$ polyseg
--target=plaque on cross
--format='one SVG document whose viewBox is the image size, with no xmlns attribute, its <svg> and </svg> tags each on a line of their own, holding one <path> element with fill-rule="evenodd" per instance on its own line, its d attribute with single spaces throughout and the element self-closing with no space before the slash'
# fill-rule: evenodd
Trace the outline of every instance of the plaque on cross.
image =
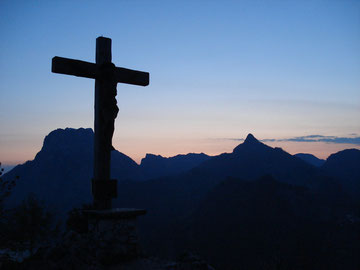
<svg viewBox="0 0 360 270">
<path fill-rule="evenodd" d="M 123 83 L 144 86 L 149 85 L 149 73 L 117 67 L 111 62 L 111 39 L 99 36 L 96 40 L 96 63 L 91 63 L 83 61 L 59 57 L 55 56 L 52 60 L 52 72 L 57 73 L 95 79 L 95 88 L 94 139 L 94 176 L 92 180 L 92 192 L 94 199 L 94 207 L 97 209 L 111 209 L 111 199 L 116 196 L 116 180 L 110 180 L 110 173 L 111 150 L 113 150 L 112 143 L 112 138 L 114 130 L 114 122 L 118 112 L 116 97 L 117 93 L 117 83 Z"/>
</svg>

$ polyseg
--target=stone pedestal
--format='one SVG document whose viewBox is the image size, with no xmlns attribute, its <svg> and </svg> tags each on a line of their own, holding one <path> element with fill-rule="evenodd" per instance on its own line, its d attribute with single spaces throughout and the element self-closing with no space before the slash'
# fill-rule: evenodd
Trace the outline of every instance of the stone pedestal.
<svg viewBox="0 0 360 270">
<path fill-rule="evenodd" d="M 104 264 L 115 264 L 120 261 L 135 259 L 139 254 L 139 246 L 136 225 L 136 220 L 138 216 L 146 214 L 146 210 L 139 209 L 117 208 L 118 209 L 102 210 L 84 210 L 83 213 L 88 217 L 88 237 L 91 238 L 93 243 L 96 243 L 96 257 Z"/>
</svg>

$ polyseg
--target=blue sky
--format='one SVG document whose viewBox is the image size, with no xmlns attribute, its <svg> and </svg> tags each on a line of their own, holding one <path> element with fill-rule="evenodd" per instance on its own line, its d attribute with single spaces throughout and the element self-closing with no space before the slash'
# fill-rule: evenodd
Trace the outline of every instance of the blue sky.
<svg viewBox="0 0 360 270">
<path fill-rule="evenodd" d="M 274 146 L 280 146 L 291 153 L 310 152 L 323 158 L 331 153 L 350 147 L 360 148 L 360 144 L 335 141 L 291 141 L 287 139 L 312 135 L 352 138 L 360 136 L 360 1 L 350 1 L 146 1 L 4 1 L 0 1 L 0 126 L 0 160 L 5 164 L 22 162 L 33 157 L 40 150 L 44 136 L 56 128 L 93 127 L 93 104 L 94 84 L 93 80 L 51 73 L 51 58 L 55 55 L 94 62 L 95 38 L 101 35 L 112 38 L 113 47 L 113 62 L 118 66 L 151 72 L 150 85 L 146 88 L 119 84 L 117 97 L 120 110 L 116 123 L 113 146 L 138 161 L 148 152 L 168 156 L 180 153 L 199 152 L 214 154 L 232 150 L 238 142 L 232 138 L 242 139 L 250 132 Z"/>
</svg>

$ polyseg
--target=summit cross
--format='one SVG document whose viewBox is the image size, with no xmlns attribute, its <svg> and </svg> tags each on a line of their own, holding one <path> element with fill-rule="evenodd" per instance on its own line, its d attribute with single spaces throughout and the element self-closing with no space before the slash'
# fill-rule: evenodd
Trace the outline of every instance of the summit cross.
<svg viewBox="0 0 360 270">
<path fill-rule="evenodd" d="M 111 38 L 99 37 L 96 40 L 96 63 L 91 63 L 83 61 L 59 57 L 55 56 L 52 60 L 52 72 L 62 74 L 95 79 L 94 132 L 94 175 L 92 181 L 92 191 L 95 209 L 111 209 L 111 199 L 117 196 L 117 189 L 116 180 L 110 180 L 110 172 L 111 152 L 114 148 L 112 146 L 112 138 L 114 130 L 114 122 L 118 112 L 116 97 L 117 93 L 117 83 L 123 83 L 144 86 L 149 85 L 149 73 L 117 67 L 111 62 Z"/>
</svg>

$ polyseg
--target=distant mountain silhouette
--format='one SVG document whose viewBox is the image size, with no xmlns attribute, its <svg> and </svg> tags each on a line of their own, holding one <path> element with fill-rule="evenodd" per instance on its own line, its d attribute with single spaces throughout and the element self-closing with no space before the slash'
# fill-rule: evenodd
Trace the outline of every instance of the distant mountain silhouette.
<svg viewBox="0 0 360 270">
<path fill-rule="evenodd" d="M 338 178 L 340 182 L 343 186 L 356 200 L 360 202 L 360 150 L 356 149 L 347 149 L 331 155 L 328 158 L 321 168 L 328 174 Z"/>
<path fill-rule="evenodd" d="M 239 265 L 239 258 L 243 259 L 243 268 L 257 269 L 248 266 L 258 258 L 271 264 L 278 261 L 285 263 L 284 269 L 304 269 L 316 260 L 314 254 L 319 254 L 321 260 L 323 255 L 334 254 L 333 258 L 339 259 L 338 254 L 332 247 L 345 251 L 343 259 L 352 264 L 348 249 L 355 250 L 359 247 L 353 243 L 354 236 L 353 229 L 356 224 L 342 232 L 340 226 L 348 226 L 347 216 L 356 213 L 341 186 L 348 188 L 359 183 L 359 150 L 346 150 L 330 156 L 322 168 L 317 168 L 279 148 L 272 148 L 258 141 L 253 135 L 249 134 L 244 142 L 236 147 L 233 152 L 211 157 L 204 154 L 190 154 L 166 158 L 148 154 L 138 166 L 132 159 L 117 151 L 112 152 L 112 178 L 118 179 L 118 198 L 113 201 L 115 207 L 131 207 L 146 208 L 149 212 L 139 220 L 139 232 L 146 251 L 151 254 L 173 255 L 185 248 L 193 248 L 221 269 L 232 269 L 232 265 Z M 16 167 L 3 177 L 12 178 L 19 174 L 18 183 L 13 192 L 12 203 L 18 202 L 30 192 L 34 193 L 49 205 L 57 207 L 59 213 L 63 215 L 70 209 L 91 201 L 90 184 L 93 173 L 93 133 L 91 129 L 59 129 L 52 132 L 45 138 L 43 147 L 34 159 Z M 304 260 L 304 264 L 297 267 L 287 267 L 286 263 L 299 263 Z M 303 256 L 295 259 L 292 252 Z M 313 247 L 308 243 L 313 240 Z"/>
<path fill-rule="evenodd" d="M 204 154 L 196 154 L 180 155 L 169 158 L 148 154 L 142 161 L 140 166 L 127 156 L 117 151 L 112 151 L 112 177 L 121 181 L 145 180 L 153 178 L 155 181 L 147 183 L 143 186 L 151 185 L 150 189 L 155 189 L 154 193 L 169 188 L 176 193 L 175 197 L 188 193 L 189 201 L 193 202 L 195 198 L 199 198 L 216 185 L 227 177 L 233 177 L 250 180 L 255 179 L 267 174 L 272 175 L 280 181 L 292 184 L 313 187 L 332 184 L 331 180 L 318 169 L 278 148 L 272 148 L 258 141 L 253 135 L 249 134 L 244 142 L 235 148 L 232 153 L 225 153 L 218 156 L 210 157 Z M 18 166 L 4 176 L 9 177 L 19 175 L 20 179 L 13 193 L 15 200 L 23 198 L 29 191 L 39 195 L 41 199 L 57 204 L 69 204 L 69 207 L 85 202 L 91 201 L 90 184 L 93 173 L 93 131 L 89 129 L 72 129 L 68 128 L 53 131 L 45 138 L 43 147 L 34 160 Z M 334 172 L 325 164 L 323 170 L 341 178 L 343 174 L 339 172 Z M 333 159 L 329 158 L 328 164 Z M 355 167 L 350 171 L 356 171 Z"/>
<path fill-rule="evenodd" d="M 230 177 L 254 181 L 265 175 L 271 175 L 285 185 L 295 185 L 308 189 L 309 193 L 316 194 L 315 198 L 329 205 L 345 205 L 349 203 L 340 185 L 331 178 L 323 174 L 321 170 L 293 156 L 278 148 L 272 148 L 256 140 L 254 136 L 249 135 L 245 141 L 234 149 L 233 153 L 227 153 L 213 157 L 187 172 L 179 174 L 141 182 L 133 182 L 121 183 L 118 190 L 119 196 L 115 204 L 120 207 L 141 207 L 146 206 L 148 213 L 140 224 L 142 236 L 146 247 L 150 249 L 154 244 L 158 247 L 157 252 L 163 252 L 167 255 L 174 253 L 169 247 L 176 245 L 179 239 L 170 235 L 184 235 L 173 231 L 177 224 L 183 223 L 188 219 L 192 219 L 191 215 L 200 205 L 209 192 L 217 187 L 221 182 Z M 223 230 L 216 231 L 223 235 Z M 182 233 L 188 231 L 183 228 Z M 218 198 L 214 203 L 222 199 Z"/>
<path fill-rule="evenodd" d="M 6 179 L 10 179 L 16 176 L 20 176 L 11 198 L 12 203 L 18 202 L 30 193 L 34 193 L 39 199 L 44 200 L 47 204 L 58 207 L 60 212 L 69 210 L 75 206 L 79 206 L 85 203 L 91 202 L 91 196 L 90 183 L 93 173 L 93 139 L 94 135 L 92 129 L 76 129 L 66 128 L 53 131 L 45 137 L 42 149 L 38 152 L 33 161 L 28 161 L 21 165 L 19 165 L 3 176 Z M 112 177 L 122 180 L 131 179 L 138 171 L 138 166 L 132 159 L 117 151 L 112 151 L 112 158 L 113 162 L 112 171 Z"/>
<path fill-rule="evenodd" d="M 319 184 L 315 180 L 320 171 L 302 160 L 293 156 L 279 148 L 273 148 L 264 144 L 259 141 L 251 134 L 249 134 L 244 142 L 236 147 L 232 153 L 227 153 L 216 156 L 200 165 L 196 169 L 207 174 L 215 175 L 219 178 L 223 179 L 228 176 L 251 180 L 252 179 L 256 179 L 264 175 L 269 174 L 275 177 L 280 181 L 298 185 L 313 186 Z"/>
<path fill-rule="evenodd" d="M 312 165 L 316 167 L 318 167 L 322 166 L 325 162 L 325 160 L 317 158 L 317 157 L 311 154 L 303 153 L 299 153 L 294 155 L 295 156 Z"/>
<path fill-rule="evenodd" d="M 197 166 L 211 157 L 203 153 L 198 154 L 190 153 L 186 155 L 178 155 L 173 157 L 165 158 L 160 155 L 146 154 L 146 157 L 141 160 L 140 169 L 144 178 L 147 179 L 155 178 L 178 173 L 185 172 Z"/>
<path fill-rule="evenodd" d="M 90 186 L 90 182 L 93 175 L 93 148 L 94 134 L 91 128 L 86 129 L 82 128 L 78 129 L 67 128 L 65 129 L 58 129 L 51 132 L 45 137 L 42 148 L 37 154 L 33 160 L 17 166 L 3 176 L 6 179 L 10 179 L 16 176 L 20 176 L 16 187 L 14 188 L 11 203 L 17 203 L 28 194 L 33 193 L 49 204 L 62 207 L 64 211 L 92 200 Z M 166 158 L 149 154 L 142 161 L 140 166 L 129 157 L 116 150 L 111 152 L 111 177 L 120 181 L 133 181 L 145 180 L 162 176 L 174 174 L 191 169 L 210 157 L 204 154 L 197 154 L 179 155 L 174 157 Z"/>
</svg>

